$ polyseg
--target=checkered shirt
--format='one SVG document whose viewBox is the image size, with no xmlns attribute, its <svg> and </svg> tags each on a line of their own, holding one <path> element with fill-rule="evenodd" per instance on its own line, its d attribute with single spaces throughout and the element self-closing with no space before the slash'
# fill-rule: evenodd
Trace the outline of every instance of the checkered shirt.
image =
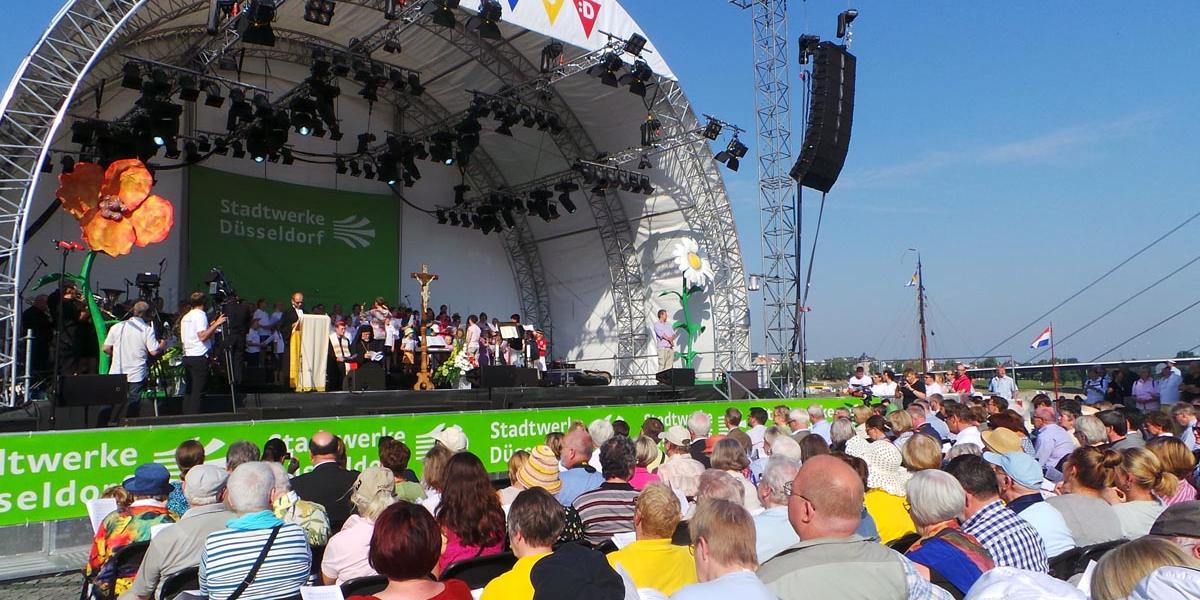
<svg viewBox="0 0 1200 600">
<path fill-rule="evenodd" d="M 984 507 L 972 517 L 963 523 L 963 530 L 977 538 L 990 553 L 996 566 L 1008 566 L 1047 574 L 1049 568 L 1044 543 L 1037 531 L 1027 522 L 1005 506 L 998 499 Z"/>
</svg>

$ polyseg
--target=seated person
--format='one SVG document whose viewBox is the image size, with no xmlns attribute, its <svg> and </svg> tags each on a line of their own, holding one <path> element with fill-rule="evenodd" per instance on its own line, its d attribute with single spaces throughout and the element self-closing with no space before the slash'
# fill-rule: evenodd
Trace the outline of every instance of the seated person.
<svg viewBox="0 0 1200 600">
<path fill-rule="evenodd" d="M 608 562 L 615 568 L 620 565 L 630 576 L 637 588 L 654 588 L 667 596 L 682 588 L 697 581 L 695 564 L 688 547 L 673 545 L 671 539 L 681 519 L 680 502 L 672 491 L 664 483 L 653 483 L 646 486 L 637 499 L 634 517 L 636 540 L 627 546 L 607 555 Z"/>
<path fill-rule="evenodd" d="M 133 475 L 124 481 L 123 488 L 130 495 L 131 503 L 126 507 L 122 507 L 106 516 L 94 536 L 85 573 L 91 580 L 97 595 L 102 598 L 112 598 L 124 593 L 133 583 L 137 570 L 136 566 L 124 572 L 117 572 L 117 566 L 111 559 L 117 551 L 127 545 L 150 540 L 152 528 L 157 525 L 176 522 L 176 517 L 166 509 L 166 501 L 173 488 L 169 481 L 169 474 L 165 467 L 157 463 L 148 463 L 137 467 Z"/>
<path fill-rule="evenodd" d="M 442 541 L 440 527 L 428 511 L 418 504 L 396 502 L 384 510 L 375 520 L 375 535 L 371 538 L 368 557 L 371 568 L 388 579 L 388 586 L 382 591 L 370 596 L 351 596 L 346 600 L 472 600 L 471 592 L 464 582 L 453 579 L 440 582 L 433 579 L 431 574 L 439 559 Z"/>
</svg>

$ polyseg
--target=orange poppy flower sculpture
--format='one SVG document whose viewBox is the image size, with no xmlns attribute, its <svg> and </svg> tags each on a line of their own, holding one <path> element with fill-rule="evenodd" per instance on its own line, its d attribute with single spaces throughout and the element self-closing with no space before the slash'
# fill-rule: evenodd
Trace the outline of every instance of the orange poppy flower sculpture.
<svg viewBox="0 0 1200 600">
<path fill-rule="evenodd" d="M 150 193 L 154 182 L 153 176 L 141 160 L 135 159 L 116 160 L 106 168 L 94 163 L 77 163 L 72 172 L 61 174 L 57 196 L 63 209 L 79 221 L 83 239 L 91 251 L 86 255 L 79 277 L 67 275 L 78 283 L 87 302 L 100 345 L 102 346 L 108 327 L 90 290 L 90 273 L 96 254 L 102 252 L 114 258 L 129 254 L 134 246 L 142 247 L 165 240 L 174 224 L 174 208 L 168 200 Z M 108 356 L 101 352 L 101 373 L 107 373 Z"/>
</svg>

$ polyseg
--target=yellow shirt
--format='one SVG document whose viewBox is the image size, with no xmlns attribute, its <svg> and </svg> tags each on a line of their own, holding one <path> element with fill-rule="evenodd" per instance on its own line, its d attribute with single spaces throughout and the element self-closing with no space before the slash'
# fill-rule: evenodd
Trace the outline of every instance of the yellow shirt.
<svg viewBox="0 0 1200 600">
<path fill-rule="evenodd" d="M 650 540 L 638 540 L 621 549 L 607 555 L 608 562 L 615 568 L 619 563 L 630 576 L 637 588 L 653 588 L 668 596 L 682 588 L 698 581 L 694 559 L 688 547 L 672 545 L 670 539 L 654 539 Z"/>
<path fill-rule="evenodd" d="M 532 600 L 535 592 L 531 582 L 531 572 L 534 565 L 542 558 L 550 554 L 544 553 L 518 559 L 511 570 L 495 578 L 485 586 L 481 596 L 481 600 Z"/>
<path fill-rule="evenodd" d="M 881 543 L 886 544 L 912 533 L 916 533 L 916 527 L 907 510 L 907 501 L 905 497 L 892 495 L 880 489 L 870 489 L 865 494 L 864 503 L 868 512 L 875 521 L 880 538 Z"/>
</svg>

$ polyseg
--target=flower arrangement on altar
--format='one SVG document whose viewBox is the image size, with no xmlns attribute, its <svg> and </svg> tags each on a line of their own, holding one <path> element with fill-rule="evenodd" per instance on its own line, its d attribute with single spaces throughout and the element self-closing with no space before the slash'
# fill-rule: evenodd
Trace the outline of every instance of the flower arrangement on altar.
<svg viewBox="0 0 1200 600">
<path fill-rule="evenodd" d="M 681 319 L 672 324 L 674 329 L 683 329 L 686 333 L 686 350 L 676 352 L 675 355 L 682 360 L 686 368 L 692 368 L 696 353 L 693 347 L 696 338 L 706 330 L 706 326 L 692 320 L 689 303 L 693 295 L 701 293 L 705 285 L 715 277 L 709 261 L 702 253 L 696 241 L 690 238 L 683 238 L 677 243 L 673 252 L 674 261 L 683 278 L 681 291 L 663 291 L 660 296 L 674 295 L 679 298 L 681 305 Z"/>
<path fill-rule="evenodd" d="M 449 356 L 437 369 L 433 375 L 434 382 L 440 387 L 452 388 L 457 387 L 462 388 L 462 379 L 467 372 L 476 367 L 471 358 L 466 354 L 464 341 L 459 340 L 454 345 Z"/>
</svg>

